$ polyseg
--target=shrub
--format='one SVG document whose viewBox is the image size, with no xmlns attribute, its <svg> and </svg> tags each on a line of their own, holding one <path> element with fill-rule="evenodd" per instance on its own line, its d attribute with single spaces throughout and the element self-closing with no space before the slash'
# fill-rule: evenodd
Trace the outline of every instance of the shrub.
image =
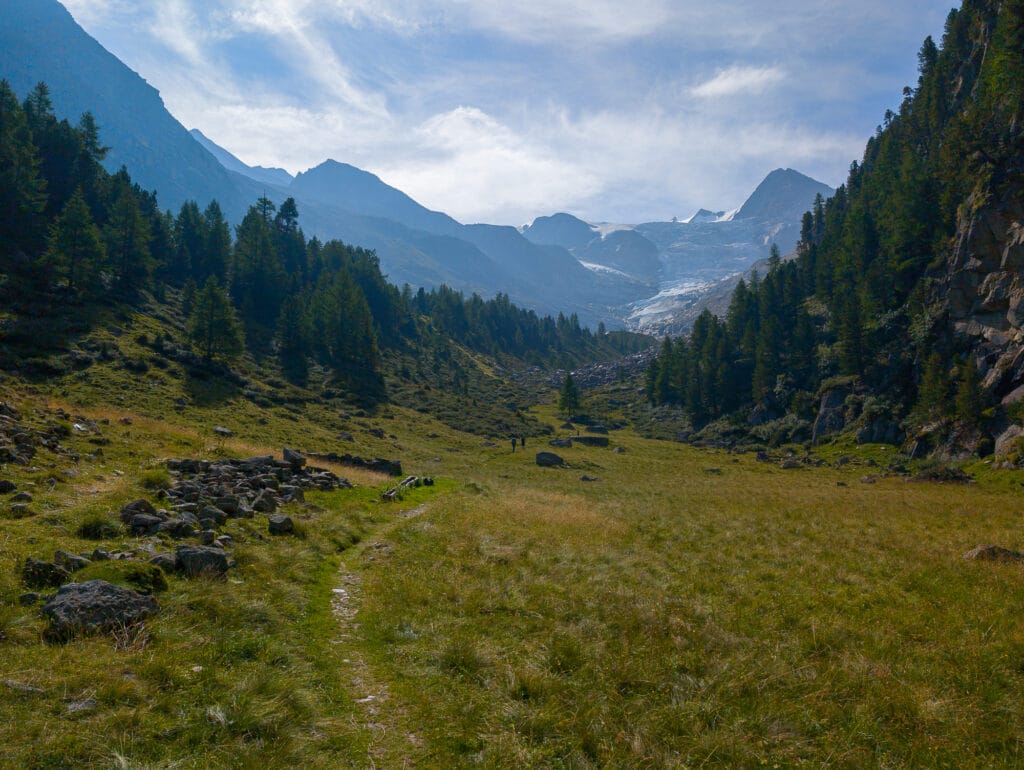
<svg viewBox="0 0 1024 770">
<path fill-rule="evenodd" d="M 120 522 L 106 514 L 92 514 L 82 521 L 77 530 L 78 537 L 92 540 L 106 540 L 120 537 L 123 533 L 123 528 Z"/>
<path fill-rule="evenodd" d="M 140 478 L 140 482 L 143 487 L 150 490 L 167 489 L 171 487 L 173 480 L 170 473 L 166 467 L 161 466 L 149 469 L 143 472 Z"/>
</svg>

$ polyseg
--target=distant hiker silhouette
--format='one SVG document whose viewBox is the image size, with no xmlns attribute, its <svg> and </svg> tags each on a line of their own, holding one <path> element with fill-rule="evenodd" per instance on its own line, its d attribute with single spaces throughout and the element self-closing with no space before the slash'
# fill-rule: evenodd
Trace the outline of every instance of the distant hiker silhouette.
<svg viewBox="0 0 1024 770">
<path fill-rule="evenodd" d="M 520 445 L 525 451 L 525 436 L 520 436 L 519 439 Z"/>
<path fill-rule="evenodd" d="M 512 452 L 514 453 L 516 448 L 517 439 L 513 436 L 511 439 Z"/>
</svg>

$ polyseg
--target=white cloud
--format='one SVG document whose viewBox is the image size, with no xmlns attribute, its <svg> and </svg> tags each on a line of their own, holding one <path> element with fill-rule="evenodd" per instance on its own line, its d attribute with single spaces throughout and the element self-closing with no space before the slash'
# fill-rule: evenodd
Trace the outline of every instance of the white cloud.
<svg viewBox="0 0 1024 770">
<path fill-rule="evenodd" d="M 718 72 L 715 76 L 691 89 L 692 95 L 702 98 L 718 98 L 752 94 L 759 95 L 784 81 L 785 73 L 779 67 L 754 67 L 734 66 Z"/>
</svg>

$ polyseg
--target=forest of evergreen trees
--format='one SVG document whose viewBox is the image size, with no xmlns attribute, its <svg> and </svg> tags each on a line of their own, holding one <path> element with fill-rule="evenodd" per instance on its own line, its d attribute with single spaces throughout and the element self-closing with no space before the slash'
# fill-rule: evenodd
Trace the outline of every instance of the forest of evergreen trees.
<svg viewBox="0 0 1024 770">
<path fill-rule="evenodd" d="M 56 118 L 44 83 L 20 103 L 6 81 L 0 81 L 0 291 L 10 306 L 57 314 L 75 314 L 91 303 L 133 302 L 146 290 L 159 297 L 172 287 L 181 291 L 191 341 L 204 357 L 229 359 L 247 350 L 260 357 L 274 356 L 288 377 L 305 382 L 312 361 L 326 366 L 346 389 L 367 401 L 384 398 L 381 349 L 407 349 L 440 336 L 508 362 L 567 365 L 610 358 L 648 346 L 648 339 L 622 332 L 594 333 L 582 327 L 575 315 L 543 318 L 513 305 L 505 294 L 486 300 L 442 287 L 429 291 L 389 285 L 373 252 L 335 241 L 307 240 L 300 226 L 297 204 L 290 197 L 278 207 L 264 196 L 253 205 L 233 233 L 216 200 L 203 209 L 187 201 L 176 214 L 158 209 L 156 193 L 142 190 L 123 169 L 111 176 L 101 165 L 107 151 L 91 114 L 84 115 L 76 126 Z"/>
<path fill-rule="evenodd" d="M 805 414 L 822 384 L 841 376 L 887 398 L 894 416 L 918 422 L 948 418 L 977 422 L 984 405 L 973 358 L 957 347 L 946 323 L 935 315 L 937 287 L 953 244 L 958 214 L 974 192 L 984 200 L 999 200 L 1006 185 L 1021 178 L 1020 160 L 1024 155 L 1024 3 L 969 0 L 949 14 L 940 48 L 929 37 L 920 50 L 918 87 L 906 90 L 898 113 L 889 112 L 865 149 L 863 161 L 852 165 L 847 182 L 826 202 L 819 198 L 805 218 L 795 258 L 784 262 L 775 251 L 767 275 L 739 282 L 724 321 L 706 312 L 696 320 L 690 339 L 666 340 L 648 375 L 647 391 L 653 403 L 681 405 L 698 427 L 724 415 L 742 415 L 759 404 L 770 412 Z"/>
</svg>

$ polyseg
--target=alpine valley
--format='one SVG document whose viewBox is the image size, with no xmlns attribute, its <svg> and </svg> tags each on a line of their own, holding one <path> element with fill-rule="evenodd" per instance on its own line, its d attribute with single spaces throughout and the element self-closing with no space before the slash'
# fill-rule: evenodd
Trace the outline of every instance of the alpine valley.
<svg viewBox="0 0 1024 770">
<path fill-rule="evenodd" d="M 15 768 L 860 768 L 1012 768 L 1024 766 L 1024 533 L 1024 0 L 964 0 L 916 50 L 881 51 L 876 42 L 927 4 L 705 3 L 576 4 L 68 0 L 0 0 L 0 766 Z M 330 159 L 303 172 L 249 164 L 169 114 L 158 92 L 86 33 L 75 19 L 146 19 L 185 54 L 225 45 L 268 77 L 279 74 L 267 43 L 280 30 L 332 99 L 373 82 L 395 99 L 422 99 L 504 57 L 488 92 L 509 97 L 523 67 L 550 77 L 517 103 L 532 122 L 545 95 L 640 71 L 658 115 L 649 157 L 682 159 L 669 145 L 672 109 L 730 112 L 747 96 L 765 111 L 793 77 L 801 90 L 787 127 L 745 133 L 781 156 L 742 179 L 764 179 L 734 210 L 687 210 L 669 222 L 591 222 L 558 210 L 519 227 L 457 222 L 358 167 Z M 787 166 L 833 147 L 823 140 L 802 155 L 786 140 L 813 138 L 812 118 L 860 110 L 854 78 L 891 67 L 892 58 L 917 73 L 885 112 L 834 190 Z M 398 81 L 385 58 L 429 70 L 430 90 Z M 590 127 L 631 151 L 630 125 L 603 117 Z M 577 141 L 575 115 L 555 109 L 562 149 Z M 734 65 L 768 40 L 774 48 L 762 65 Z M 707 77 L 670 84 L 683 59 Z M 649 205 L 638 180 L 626 199 Z"/>
</svg>

